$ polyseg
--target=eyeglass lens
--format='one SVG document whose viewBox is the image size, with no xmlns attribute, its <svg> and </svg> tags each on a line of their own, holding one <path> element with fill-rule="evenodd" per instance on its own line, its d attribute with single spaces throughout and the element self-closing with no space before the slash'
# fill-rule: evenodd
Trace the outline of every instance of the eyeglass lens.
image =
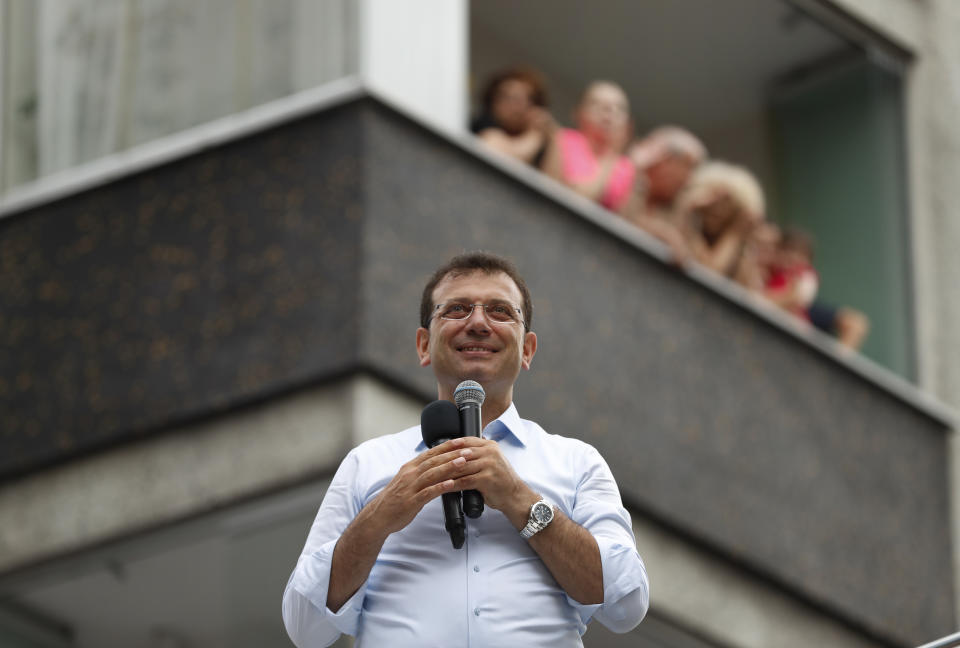
<svg viewBox="0 0 960 648">
<path fill-rule="evenodd" d="M 437 309 L 442 319 L 455 320 L 464 319 L 470 316 L 476 306 L 482 307 L 491 321 L 499 323 L 512 323 L 520 321 L 519 312 L 512 306 L 504 303 L 482 304 L 472 304 L 456 302 L 437 305 Z"/>
</svg>

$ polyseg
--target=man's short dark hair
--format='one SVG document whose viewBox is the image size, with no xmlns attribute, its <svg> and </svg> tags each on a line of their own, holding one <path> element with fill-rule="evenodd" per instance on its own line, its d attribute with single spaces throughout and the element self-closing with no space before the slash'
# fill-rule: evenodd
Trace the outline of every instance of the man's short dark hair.
<svg viewBox="0 0 960 648">
<path fill-rule="evenodd" d="M 435 271 L 427 283 L 423 291 L 420 308 L 420 323 L 423 328 L 428 328 L 434 308 L 432 294 L 437 285 L 448 275 L 455 277 L 479 271 L 490 275 L 502 272 L 512 279 L 520 291 L 522 298 L 522 313 L 525 331 L 530 332 L 532 325 L 532 302 L 529 290 L 514 264 L 505 258 L 494 254 L 483 252 L 470 252 L 454 257 Z"/>
</svg>

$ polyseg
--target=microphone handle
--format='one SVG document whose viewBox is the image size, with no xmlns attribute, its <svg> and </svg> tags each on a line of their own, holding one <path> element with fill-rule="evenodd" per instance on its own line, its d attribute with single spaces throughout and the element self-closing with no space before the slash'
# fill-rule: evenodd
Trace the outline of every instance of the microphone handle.
<svg viewBox="0 0 960 648">
<path fill-rule="evenodd" d="M 459 409 L 461 428 L 464 437 L 471 436 L 479 438 L 481 434 L 481 416 L 480 407 L 475 403 L 464 403 Z M 484 504 L 482 494 L 476 490 L 467 490 L 462 492 L 463 498 L 463 509 L 467 516 L 473 519 L 479 518 L 483 512 Z"/>
<path fill-rule="evenodd" d="M 445 520 L 445 528 L 450 535 L 453 548 L 459 549 L 463 546 L 465 539 L 465 523 L 463 511 L 461 507 L 461 492 L 449 492 L 443 494 L 442 498 Z"/>
<path fill-rule="evenodd" d="M 442 503 L 444 514 L 445 524 L 445 528 L 450 535 L 452 544 L 455 549 L 460 549 L 463 545 L 465 541 L 465 521 L 461 498 L 461 492 L 455 491 L 442 494 Z M 434 440 L 430 445 L 431 448 L 451 439 L 445 437 Z"/>
</svg>

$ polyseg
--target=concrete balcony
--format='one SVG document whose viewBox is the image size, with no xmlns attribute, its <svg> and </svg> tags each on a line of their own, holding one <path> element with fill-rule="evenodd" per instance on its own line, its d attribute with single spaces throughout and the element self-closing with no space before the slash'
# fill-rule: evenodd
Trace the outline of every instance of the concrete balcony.
<svg viewBox="0 0 960 648">
<path fill-rule="evenodd" d="M 434 268 L 459 250 L 484 248 L 515 259 L 531 288 L 540 347 L 532 372 L 522 375 L 516 394 L 519 411 L 553 432 L 585 439 L 607 458 L 631 510 L 883 645 L 912 646 L 952 630 L 955 610 L 948 498 L 947 441 L 954 415 L 896 377 L 861 359 L 841 356 L 829 340 L 807 332 L 725 281 L 697 268 L 682 272 L 663 263 L 663 250 L 641 232 L 526 168 L 499 160 L 467 138 L 433 131 L 348 82 L 104 161 L 91 170 L 58 177 L 6 199 L 0 224 L 0 491 L 30 476 L 122 444 L 135 444 L 181 426 L 357 374 L 369 374 L 425 402 L 435 397 L 432 374 L 416 365 L 413 339 L 422 284 Z M 322 463 L 329 469 L 348 448 L 341 443 Z"/>
</svg>

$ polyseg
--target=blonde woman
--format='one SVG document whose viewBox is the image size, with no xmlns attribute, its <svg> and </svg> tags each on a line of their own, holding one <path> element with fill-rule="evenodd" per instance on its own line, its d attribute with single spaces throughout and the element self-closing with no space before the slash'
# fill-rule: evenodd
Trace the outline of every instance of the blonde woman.
<svg viewBox="0 0 960 648">
<path fill-rule="evenodd" d="M 725 276 L 733 276 L 743 251 L 748 236 L 755 226 L 764 221 L 765 201 L 762 189 L 754 176 L 745 168 L 719 161 L 711 161 L 704 164 L 695 172 L 683 194 L 678 199 L 677 218 L 694 258 L 702 264 Z"/>
</svg>

